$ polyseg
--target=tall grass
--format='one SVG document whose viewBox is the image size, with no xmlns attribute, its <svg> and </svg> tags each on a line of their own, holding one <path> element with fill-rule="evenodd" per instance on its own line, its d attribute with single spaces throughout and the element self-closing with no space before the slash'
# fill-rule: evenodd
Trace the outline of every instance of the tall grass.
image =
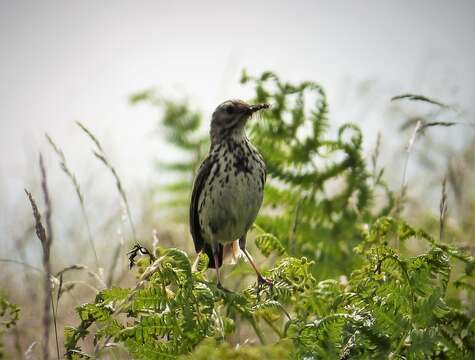
<svg viewBox="0 0 475 360">
<path fill-rule="evenodd" d="M 142 248 L 137 239 L 135 227 L 132 216 L 128 199 L 121 180 L 115 168 L 109 160 L 100 142 L 94 134 L 86 127 L 78 121 L 77 124 L 81 129 L 92 141 L 95 145 L 96 149 L 93 150 L 93 155 L 103 163 L 110 172 L 115 180 L 115 184 L 120 197 L 125 208 L 127 217 L 130 227 L 133 240 L 137 248 Z M 112 262 L 107 280 L 107 285 L 111 286 L 113 282 L 115 269 L 116 269 L 122 246 L 119 242 L 113 252 Z"/>
<path fill-rule="evenodd" d="M 44 293 L 45 299 L 44 301 L 42 323 L 43 327 L 43 360 L 49 360 L 49 343 L 51 320 L 51 304 L 52 300 L 51 269 L 50 255 L 51 245 L 51 237 L 47 236 L 46 231 L 42 223 L 41 216 L 34 198 L 30 192 L 25 189 L 26 193 L 31 205 L 35 222 L 35 226 L 36 234 L 41 243 L 43 252 L 43 267 L 45 272 L 44 281 Z M 48 209 L 47 214 L 52 213 Z M 47 192 L 45 192 L 45 199 L 47 196 Z M 59 358 L 59 350 L 58 352 L 58 360 Z M 49 204 L 49 201 L 45 203 Z"/>
<path fill-rule="evenodd" d="M 88 237 L 89 243 L 95 260 L 96 270 L 99 270 L 100 266 L 96 248 L 94 242 L 89 220 L 86 210 L 84 198 L 81 188 L 77 179 L 74 173 L 70 169 L 66 160 L 64 153 L 60 147 L 56 145 L 56 144 L 48 134 L 45 134 L 46 139 L 53 149 L 56 154 L 59 158 L 60 162 L 60 167 L 70 180 L 75 190 L 75 192 L 79 201 L 82 215 L 84 221 L 86 226 Z"/>
<path fill-rule="evenodd" d="M 130 225 L 133 241 L 137 243 L 136 231 L 132 217 L 130 208 L 126 193 L 123 186 L 120 178 L 114 166 L 112 165 L 102 147 L 101 144 L 95 135 L 87 128 L 81 123 L 77 121 L 77 124 L 83 131 L 93 142 L 97 148 L 93 152 L 96 158 L 100 160 L 109 170 L 113 176 L 115 180 L 116 187 L 126 209 L 127 217 Z"/>
</svg>

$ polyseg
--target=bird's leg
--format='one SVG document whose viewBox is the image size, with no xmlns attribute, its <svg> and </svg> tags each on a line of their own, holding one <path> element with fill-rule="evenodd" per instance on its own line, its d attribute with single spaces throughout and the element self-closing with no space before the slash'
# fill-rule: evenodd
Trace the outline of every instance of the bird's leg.
<svg viewBox="0 0 475 360">
<path fill-rule="evenodd" d="M 256 273 L 259 286 L 265 284 L 271 286 L 273 285 L 272 280 L 269 279 L 263 276 L 258 269 L 252 257 L 247 250 L 248 249 L 242 249 L 242 250 L 249 261 L 251 265 Z"/>
<path fill-rule="evenodd" d="M 219 268 L 219 255 L 218 257 L 219 246 L 212 246 L 213 255 L 214 259 L 215 266 L 217 278 L 217 287 L 222 290 L 227 291 L 229 291 L 223 287 L 221 282 Z"/>
<path fill-rule="evenodd" d="M 220 276 L 218 262 L 218 257 L 216 253 L 214 253 L 214 260 L 216 265 L 215 265 L 217 280 L 217 285 L 220 289 L 222 286 L 220 278 Z"/>
<path fill-rule="evenodd" d="M 246 234 L 239 240 L 239 244 L 241 249 L 249 261 L 251 265 L 256 273 L 258 282 L 258 285 L 262 285 L 265 284 L 271 286 L 273 285 L 272 280 L 269 279 L 263 276 L 257 267 L 252 257 L 245 247 L 246 243 Z"/>
</svg>

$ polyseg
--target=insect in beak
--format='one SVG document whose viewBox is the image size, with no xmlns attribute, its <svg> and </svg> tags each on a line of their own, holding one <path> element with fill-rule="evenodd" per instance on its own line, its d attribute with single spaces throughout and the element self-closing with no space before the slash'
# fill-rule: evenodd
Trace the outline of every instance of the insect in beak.
<svg viewBox="0 0 475 360">
<path fill-rule="evenodd" d="M 249 108 L 249 111 L 251 114 L 261 110 L 270 108 L 270 105 L 266 103 L 262 103 L 264 104 L 251 105 Z"/>
</svg>

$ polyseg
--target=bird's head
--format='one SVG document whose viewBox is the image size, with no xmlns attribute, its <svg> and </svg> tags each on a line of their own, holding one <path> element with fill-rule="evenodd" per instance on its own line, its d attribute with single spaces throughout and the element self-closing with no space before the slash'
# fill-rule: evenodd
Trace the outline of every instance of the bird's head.
<svg viewBox="0 0 475 360">
<path fill-rule="evenodd" d="M 248 119 L 255 113 L 260 110 L 270 108 L 269 104 L 263 104 L 251 105 L 241 100 L 228 100 L 219 105 L 214 112 L 212 116 L 210 133 L 212 142 L 215 143 L 220 141 L 229 136 L 241 136 L 245 125 Z"/>
</svg>

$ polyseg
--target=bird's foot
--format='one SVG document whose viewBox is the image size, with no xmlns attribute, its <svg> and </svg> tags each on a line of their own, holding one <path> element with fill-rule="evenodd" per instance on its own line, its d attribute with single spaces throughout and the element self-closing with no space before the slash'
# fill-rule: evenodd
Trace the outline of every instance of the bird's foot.
<svg viewBox="0 0 475 360">
<path fill-rule="evenodd" d="M 258 280 L 257 278 L 258 283 L 258 287 L 267 286 L 269 286 L 271 289 L 273 286 L 273 281 L 270 279 L 263 276 L 258 276 Z"/>
</svg>

